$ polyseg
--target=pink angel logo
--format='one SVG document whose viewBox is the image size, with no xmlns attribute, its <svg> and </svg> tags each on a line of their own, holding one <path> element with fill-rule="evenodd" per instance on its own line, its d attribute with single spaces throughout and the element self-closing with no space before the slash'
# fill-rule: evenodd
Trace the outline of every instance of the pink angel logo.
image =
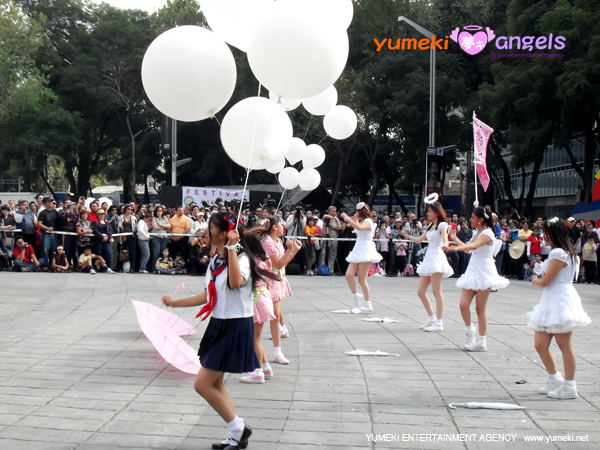
<svg viewBox="0 0 600 450">
<path fill-rule="evenodd" d="M 482 51 L 485 47 L 487 43 L 491 41 L 496 37 L 493 31 L 488 27 L 486 27 L 486 32 L 480 31 L 482 27 L 475 25 L 464 26 L 463 29 L 468 31 L 463 31 L 459 33 L 460 29 L 458 26 L 451 34 L 450 37 L 453 41 L 457 42 L 464 51 L 470 55 L 474 55 Z M 478 31 L 473 36 L 469 31 Z"/>
</svg>

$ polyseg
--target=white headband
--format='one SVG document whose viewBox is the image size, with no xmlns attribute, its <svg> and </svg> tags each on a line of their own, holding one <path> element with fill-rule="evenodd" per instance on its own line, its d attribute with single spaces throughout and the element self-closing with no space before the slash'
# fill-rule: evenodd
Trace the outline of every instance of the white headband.
<svg viewBox="0 0 600 450">
<path fill-rule="evenodd" d="M 365 207 L 365 203 L 363 202 L 361 202 L 356 205 L 356 209 L 359 210 Z"/>
<path fill-rule="evenodd" d="M 425 197 L 424 202 L 426 204 L 432 204 L 438 201 L 439 195 L 435 192 L 429 195 L 430 196 Z"/>
<path fill-rule="evenodd" d="M 484 209 L 484 215 L 485 219 L 489 219 L 490 218 L 486 211 Z"/>
<path fill-rule="evenodd" d="M 558 223 L 560 219 L 557 217 L 555 217 L 553 218 L 549 220 L 548 219 L 548 224 L 553 224 Z"/>
</svg>

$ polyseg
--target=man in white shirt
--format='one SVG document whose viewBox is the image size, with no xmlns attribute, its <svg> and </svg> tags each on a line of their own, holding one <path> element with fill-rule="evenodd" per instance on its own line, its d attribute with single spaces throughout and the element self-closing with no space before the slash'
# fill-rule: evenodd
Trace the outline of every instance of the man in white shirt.
<svg viewBox="0 0 600 450">
<path fill-rule="evenodd" d="M 147 269 L 147 265 L 150 258 L 150 254 L 149 241 L 151 237 L 148 230 L 152 228 L 152 214 L 146 213 L 143 220 L 138 221 L 136 227 L 138 243 L 141 252 L 140 261 L 139 272 L 145 274 L 150 273 L 145 269 Z"/>
</svg>

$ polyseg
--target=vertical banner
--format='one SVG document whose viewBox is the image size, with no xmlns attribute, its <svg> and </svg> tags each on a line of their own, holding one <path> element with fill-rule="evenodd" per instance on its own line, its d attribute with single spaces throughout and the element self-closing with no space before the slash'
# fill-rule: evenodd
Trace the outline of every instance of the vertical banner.
<svg viewBox="0 0 600 450">
<path fill-rule="evenodd" d="M 475 112 L 473 114 L 474 147 L 476 171 L 484 191 L 487 191 L 490 182 L 490 178 L 487 169 L 487 147 L 490 137 L 494 130 L 486 124 L 476 118 Z"/>
<path fill-rule="evenodd" d="M 442 173 L 443 153 L 443 149 L 440 147 L 427 147 L 426 159 L 427 171 L 427 185 L 426 194 L 428 195 L 434 193 L 441 194 L 442 188 Z"/>
</svg>

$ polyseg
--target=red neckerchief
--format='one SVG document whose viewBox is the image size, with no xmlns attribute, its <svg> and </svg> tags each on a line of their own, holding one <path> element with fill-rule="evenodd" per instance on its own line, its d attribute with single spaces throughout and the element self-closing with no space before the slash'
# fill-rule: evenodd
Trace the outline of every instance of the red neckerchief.
<svg viewBox="0 0 600 450">
<path fill-rule="evenodd" d="M 203 314 L 205 314 L 201 321 L 203 321 L 210 315 L 216 304 L 217 300 L 217 295 L 215 283 L 216 277 L 224 271 L 227 267 L 227 262 L 223 261 L 223 263 L 215 269 L 213 271 L 213 263 L 209 264 L 210 278 L 209 285 L 207 291 L 207 303 L 203 306 L 199 312 L 196 317 L 199 317 Z"/>
</svg>

